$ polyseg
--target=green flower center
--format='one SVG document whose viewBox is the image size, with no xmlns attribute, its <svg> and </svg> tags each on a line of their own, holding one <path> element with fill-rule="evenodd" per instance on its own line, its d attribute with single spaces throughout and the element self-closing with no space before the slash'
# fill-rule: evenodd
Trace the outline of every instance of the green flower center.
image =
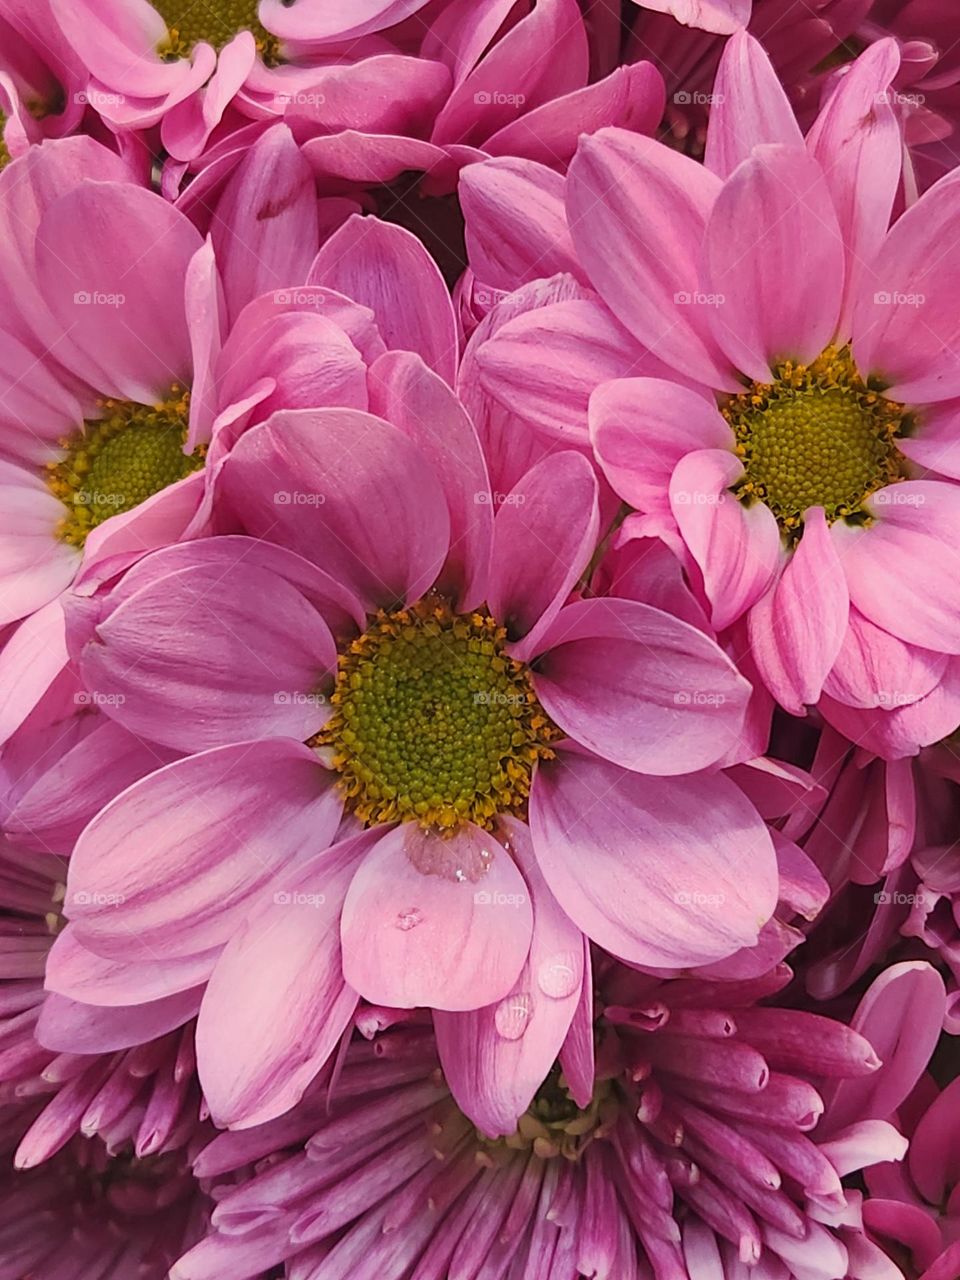
<svg viewBox="0 0 960 1280">
<path fill-rule="evenodd" d="M 204 448 L 190 455 L 183 453 L 187 433 L 189 394 L 175 385 L 170 399 L 153 406 L 109 400 L 101 402 L 103 417 L 85 423 L 83 428 L 61 442 L 65 452 L 61 460 L 47 464 L 47 484 L 68 509 L 59 527 L 57 536 L 70 545 L 82 548 L 89 533 L 109 517 L 130 510 L 163 489 L 203 467 Z"/>
<path fill-rule="evenodd" d="M 864 523 L 863 501 L 876 490 L 907 477 L 906 462 L 895 442 L 909 431 L 910 422 L 904 406 L 886 399 L 862 379 L 848 351 L 829 348 L 808 367 L 787 361 L 776 369 L 777 379 L 771 384 L 757 383 L 721 404 L 721 411 L 735 433 L 737 452 L 744 464 L 746 474 L 735 490 L 743 502 L 762 501 L 772 510 L 785 534 L 799 536 L 805 511 L 812 506 L 823 506 L 828 523 L 841 518 Z"/>
<path fill-rule="evenodd" d="M 618 1116 L 620 1103 L 615 1084 L 610 1080 L 601 1080 L 596 1083 L 591 1101 L 586 1108 L 580 1108 L 570 1096 L 559 1066 L 555 1064 L 525 1113 L 520 1118 L 516 1132 L 508 1137 L 486 1145 L 502 1145 L 515 1150 L 532 1150 L 539 1158 L 548 1159 L 560 1156 L 575 1161 L 590 1143 L 610 1132 Z"/>
<path fill-rule="evenodd" d="M 275 66 L 282 61 L 279 40 L 264 28 L 258 18 L 259 0 L 154 0 L 154 6 L 168 26 L 168 37 L 159 47 L 160 55 L 169 60 L 188 56 L 197 43 L 204 42 L 219 50 L 241 31 L 249 31 L 253 34 L 261 57 L 268 66 Z"/>
<path fill-rule="evenodd" d="M 498 814 L 525 815 L 533 769 L 538 759 L 552 757 L 551 742 L 560 736 L 537 702 L 527 667 L 505 654 L 506 633 L 488 614 L 455 615 L 440 598 L 430 598 L 411 609 L 379 613 L 372 626 L 341 655 L 332 699 L 334 713 L 316 743 L 330 746 L 348 807 L 365 823 L 415 821 L 425 828 L 449 833 L 468 821 L 490 830 Z"/>
</svg>

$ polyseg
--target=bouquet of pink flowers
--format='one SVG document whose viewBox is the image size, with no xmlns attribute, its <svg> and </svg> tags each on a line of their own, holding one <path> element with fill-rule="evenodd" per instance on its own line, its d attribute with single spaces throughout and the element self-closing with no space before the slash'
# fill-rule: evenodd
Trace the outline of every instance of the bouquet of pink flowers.
<svg viewBox="0 0 960 1280">
<path fill-rule="evenodd" d="M 960 9 L 939 0 L 0 0 L 0 1280 L 959 1280 L 960 1247 Z"/>
</svg>

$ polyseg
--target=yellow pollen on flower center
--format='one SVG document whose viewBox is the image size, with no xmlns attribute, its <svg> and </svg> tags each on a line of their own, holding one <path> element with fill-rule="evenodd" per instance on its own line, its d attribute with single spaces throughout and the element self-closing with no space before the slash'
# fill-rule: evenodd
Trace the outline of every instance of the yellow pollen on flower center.
<svg viewBox="0 0 960 1280">
<path fill-rule="evenodd" d="M 183 453 L 188 427 L 189 393 L 174 385 L 169 399 L 152 406 L 112 400 L 101 401 L 102 417 L 86 422 L 81 430 L 61 441 L 65 456 L 47 464 L 46 479 L 50 490 L 68 509 L 57 530 L 58 538 L 71 545 L 82 548 L 89 533 L 111 516 L 132 510 L 146 499 L 203 467 L 205 446 L 190 455 Z"/>
<path fill-rule="evenodd" d="M 242 31 L 250 31 L 254 36 L 259 53 L 267 66 L 275 66 L 282 62 L 279 40 L 264 28 L 258 18 L 259 0 L 153 0 L 154 6 L 167 24 L 168 36 L 158 49 L 162 57 L 171 60 L 188 56 L 197 43 L 206 42 L 218 51 Z"/>
<path fill-rule="evenodd" d="M 827 348 L 817 360 L 806 366 L 787 361 L 776 368 L 776 380 L 769 384 L 756 383 L 721 403 L 721 411 L 735 433 L 737 451 L 746 471 L 735 491 L 746 504 L 759 499 L 769 507 L 788 536 L 800 536 L 805 510 L 821 505 L 830 524 L 840 518 L 862 523 L 868 519 L 862 503 L 876 490 L 907 477 L 907 463 L 896 445 L 912 425 L 905 407 L 886 398 L 862 379 L 848 349 Z"/>
<path fill-rule="evenodd" d="M 486 612 L 459 616 L 440 598 L 427 598 L 410 609 L 379 613 L 371 626 L 340 655 L 331 719 L 314 741 L 332 747 L 334 764 L 347 805 L 365 824 L 413 820 L 426 829 L 449 833 L 468 821 L 490 830 L 498 814 L 525 816 L 533 769 L 538 760 L 554 755 L 549 744 L 561 735 L 538 704 L 527 668 L 505 653 L 506 633 Z"/>
<path fill-rule="evenodd" d="M 555 1065 L 537 1092 L 527 1111 L 521 1116 L 514 1134 L 494 1142 L 483 1140 L 489 1145 L 501 1145 L 516 1150 L 531 1150 L 539 1158 L 550 1159 L 559 1156 L 572 1161 L 577 1160 L 590 1143 L 608 1133 L 615 1125 L 621 1105 L 615 1083 L 610 1080 L 601 1080 L 596 1083 L 591 1101 L 586 1108 L 579 1108 L 569 1093 L 559 1066 Z"/>
</svg>

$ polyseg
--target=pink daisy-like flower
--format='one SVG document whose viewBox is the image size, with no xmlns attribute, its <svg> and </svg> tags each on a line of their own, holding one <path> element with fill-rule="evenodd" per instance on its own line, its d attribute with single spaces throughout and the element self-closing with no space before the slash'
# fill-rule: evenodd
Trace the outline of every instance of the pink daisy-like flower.
<svg viewBox="0 0 960 1280">
<path fill-rule="evenodd" d="M 132 961 L 171 991 L 209 980 L 198 1032 L 201 1079 L 217 1120 L 249 1123 L 291 1106 L 332 1049 L 360 995 L 376 1003 L 464 1011 L 498 1002 L 510 992 L 526 963 L 541 992 L 549 1061 L 567 1028 L 583 979 L 584 934 L 633 962 L 668 967 L 708 962 L 754 944 L 777 899 L 776 861 L 768 829 L 740 788 L 710 768 L 736 758 L 749 687 L 716 644 L 696 629 L 638 601 L 571 597 L 598 543 L 597 479 L 585 456 L 568 450 L 541 460 L 495 505 L 473 425 L 445 383 L 416 356 L 388 352 L 371 368 L 371 409 L 282 412 L 243 433 L 219 471 L 216 518 L 254 535 L 210 538 L 146 556 L 101 600 L 85 601 L 74 632 L 82 676 L 109 715 L 130 730 L 190 755 L 130 787 L 90 823 L 73 852 L 65 908 L 71 921 L 47 976 L 52 988 L 71 995 L 87 950 L 121 968 Z M 103 893 L 123 894 L 120 909 L 104 904 Z"/>
<path fill-rule="evenodd" d="M 899 60 L 892 41 L 874 45 L 841 82 L 805 142 L 757 41 L 740 34 L 730 40 L 721 66 L 705 167 L 651 140 L 609 130 L 584 141 L 567 177 L 566 204 L 572 242 L 583 271 L 611 310 L 605 341 L 629 371 L 630 335 L 636 342 L 634 362 L 654 356 L 675 371 L 669 379 L 625 378 L 597 387 L 589 403 L 589 427 L 599 460 L 613 487 L 645 517 L 632 530 L 666 537 L 700 579 L 718 631 L 746 614 L 755 661 L 770 691 L 792 713 L 853 682 L 886 688 L 891 668 L 917 667 L 916 680 L 960 648 L 960 543 L 954 398 L 960 393 L 957 314 L 951 298 L 960 211 L 949 176 L 887 229 L 901 165 L 898 122 L 884 98 Z M 477 355 L 488 391 L 554 432 L 559 396 L 545 409 L 523 384 L 532 343 L 571 344 L 570 318 L 554 309 L 508 323 Z"/>
<path fill-rule="evenodd" d="M 880 977 L 851 1025 L 769 1003 L 790 972 L 755 983 L 657 982 L 600 958 L 596 977 L 605 1007 L 593 1024 L 589 1013 L 570 1035 L 557 1064 L 514 1129 L 501 1137 L 483 1130 L 463 1081 L 444 1081 L 428 1029 L 415 1021 L 349 1047 L 342 1063 L 290 1115 L 246 1132 L 219 1136 L 196 1158 L 195 1171 L 204 1178 L 221 1179 L 211 1233 L 173 1268 L 174 1280 L 212 1280 L 227 1268 L 240 1280 L 256 1267 L 286 1259 L 289 1273 L 324 1280 L 436 1276 L 545 1275 L 560 1280 L 592 1275 L 600 1280 L 767 1277 L 867 1278 L 859 1265 L 877 1251 L 861 1232 L 858 1193 L 845 1191 L 840 1178 L 868 1165 L 901 1158 L 907 1144 L 886 1119 L 913 1087 L 935 1044 L 943 986 L 928 965 L 902 966 Z M 885 1017 L 900 1032 L 908 1016 L 914 1038 L 911 1053 L 898 1048 L 880 1024 Z M 890 1054 L 882 1068 L 868 1037 L 875 1034 Z"/>
</svg>

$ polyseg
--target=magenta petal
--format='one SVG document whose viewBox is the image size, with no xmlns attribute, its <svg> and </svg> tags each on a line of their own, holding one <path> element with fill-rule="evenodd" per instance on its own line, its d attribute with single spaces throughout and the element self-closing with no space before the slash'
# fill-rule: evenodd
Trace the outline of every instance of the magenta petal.
<svg viewBox="0 0 960 1280">
<path fill-rule="evenodd" d="M 652 140 L 617 129 L 606 129 L 583 139 L 569 170 L 567 189 L 568 220 L 576 250 L 592 282 L 613 312 L 639 342 L 680 372 L 710 386 L 731 391 L 737 387 L 733 375 L 710 333 L 704 307 L 695 305 L 700 289 L 700 262 L 703 237 L 710 211 L 721 187 L 718 179 L 696 162 Z"/>
<path fill-rule="evenodd" d="M 461 613 L 476 608 L 486 597 L 493 531 L 493 508 L 489 500 L 489 482 L 483 452 L 475 430 L 459 399 L 445 382 L 414 353 L 394 351 L 383 354 L 369 370 L 371 410 L 399 428 L 419 447 L 443 486 L 450 520 L 450 549 L 438 589 L 451 591 Z"/>
<path fill-rule="evenodd" d="M 688 454 L 678 463 L 670 480 L 670 500 L 672 512 L 687 545 L 703 575 L 704 588 L 712 606 L 712 625 L 721 632 L 751 607 L 772 584 L 781 556 L 779 527 L 771 511 L 760 501 L 746 507 L 728 490 L 743 474 L 743 465 L 734 453 L 714 449 Z"/>
<path fill-rule="evenodd" d="M 370 1002 L 403 1009 L 423 1005 L 444 1010 L 477 1009 L 505 997 L 516 982 L 530 948 L 532 909 L 526 883 L 509 853 L 491 835 L 468 823 L 452 839 L 426 832 L 409 823 L 388 832 L 365 858 L 349 887 L 342 917 L 344 975 L 348 983 Z"/>
<path fill-rule="evenodd" d="M 704 254 L 706 292 L 716 303 L 707 308 L 714 338 L 735 366 L 760 383 L 772 381 L 772 367 L 788 357 L 806 364 L 819 356 L 835 334 L 841 304 L 844 270 L 844 249 L 831 198 L 818 163 L 792 146 L 766 145 L 756 148 L 726 182 L 715 203 L 706 231 Z"/>
<path fill-rule="evenodd" d="M 391 424 L 366 413 L 344 408 L 277 412 L 267 422 L 244 433 L 226 461 L 220 477 L 223 493 L 249 533 L 281 543 L 319 564 L 374 608 L 419 599 L 435 581 L 448 553 L 450 521 L 442 486 L 427 458 L 411 439 Z"/>
<path fill-rule="evenodd" d="M 575 602 L 563 609 L 539 642 L 542 653 L 535 666 L 534 687 L 545 710 L 568 735 L 602 757 L 631 770 L 658 775 L 687 774 L 709 766 L 726 756 L 740 737 L 751 687 L 716 643 L 700 631 L 662 611 L 635 601 L 600 598 Z"/>
<path fill-rule="evenodd" d="M 208 983 L 197 1026 L 198 1071 L 214 1121 L 222 1127 L 246 1128 L 271 1120 L 294 1106 L 336 1045 L 352 1017 L 359 996 L 343 981 L 339 926 L 342 903 L 358 861 L 375 838 L 366 833 L 292 866 L 273 882 L 262 905 L 227 944 Z"/>
<path fill-rule="evenodd" d="M 205 563 L 167 574 L 144 586 L 101 621 L 81 657 L 81 672 L 88 689 L 103 695 L 112 717 L 137 734 L 183 751 L 195 751 L 255 737 L 288 737 L 304 741 L 323 726 L 330 710 L 319 690 L 336 665 L 336 650 L 329 630 L 311 602 L 282 577 L 238 558 L 232 562 Z"/>
<path fill-rule="evenodd" d="M 101 1054 L 145 1043 L 181 1026 L 195 1016 L 200 1006 L 201 987 L 148 1003 L 127 1007 L 107 1008 L 83 1004 L 52 993 L 45 1000 L 36 1031 L 38 1042 L 47 1048 L 69 1054 Z"/>
<path fill-rule="evenodd" d="M 418 238 L 404 228 L 369 217 L 353 216 L 322 246 L 309 272 L 308 283 L 329 287 L 372 309 L 387 348 L 414 351 L 450 385 L 456 374 L 457 347 L 456 324 L 448 290 L 436 265 Z"/>
<path fill-rule="evenodd" d="M 749 616 L 749 634 L 755 663 L 766 685 L 786 710 L 796 715 L 805 715 L 805 706 L 817 703 L 825 680 L 840 651 L 847 630 L 849 597 L 844 571 L 822 508 L 811 508 L 805 515 L 803 536 L 773 589 L 754 606 Z"/>
<path fill-rule="evenodd" d="M 494 526 L 494 548 L 488 603 L 492 613 L 507 629 L 515 657 L 526 659 L 535 651 L 546 627 L 551 623 L 588 564 L 596 546 L 599 523 L 597 475 L 584 455 L 571 451 L 562 451 L 545 456 L 518 481 L 511 493 L 490 495 L 499 503 Z"/>
<path fill-rule="evenodd" d="M 768 143 L 779 143 L 803 149 L 804 140 L 788 98 L 761 43 L 744 29 L 734 34 L 724 47 L 714 83 L 704 162 L 709 169 L 723 179 L 728 178 L 742 161 L 748 158 L 755 146 Z"/>
<path fill-rule="evenodd" d="M 583 936 L 554 899 L 534 857 L 527 826 L 508 819 L 510 846 L 524 875 L 533 904 L 533 933 L 527 961 L 511 992 L 498 1003 L 463 1013 L 435 1012 L 434 1017 L 438 1048 L 445 1076 L 460 1108 L 490 1137 L 511 1134 L 559 1055 L 580 999 L 584 968 Z"/>
<path fill-rule="evenodd" d="M 561 752 L 555 764 L 540 766 L 531 795 L 530 818 L 536 856 L 554 895 L 576 924 L 596 943 L 631 963 L 661 968 L 687 967 L 717 960 L 757 943 L 760 929 L 773 913 L 778 893 L 777 863 L 772 841 L 765 824 L 734 783 L 721 776 L 654 779 L 630 773 L 604 761 Z"/>
<path fill-rule="evenodd" d="M 65 908 L 81 943 L 106 958 L 127 956 L 135 963 L 196 954 L 226 942 L 269 882 L 291 861 L 324 848 L 337 830 L 342 806 L 331 776 L 308 747 L 288 740 L 267 740 L 219 748 L 178 761 L 137 782 L 110 804 L 89 824 L 77 844 L 70 863 Z"/>
</svg>

